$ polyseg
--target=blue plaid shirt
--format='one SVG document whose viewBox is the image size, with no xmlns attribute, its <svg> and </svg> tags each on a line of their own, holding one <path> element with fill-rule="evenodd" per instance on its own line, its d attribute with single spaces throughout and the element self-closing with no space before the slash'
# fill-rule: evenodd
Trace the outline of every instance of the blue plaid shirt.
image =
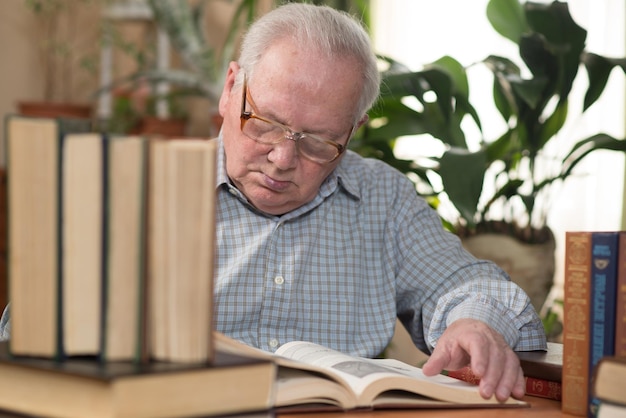
<svg viewBox="0 0 626 418">
<path fill-rule="evenodd" d="M 401 319 L 418 348 L 427 352 L 433 348 L 448 324 L 458 318 L 472 318 L 484 321 L 501 333 L 512 348 L 521 351 L 547 348 L 541 322 L 525 293 L 509 280 L 508 276 L 491 262 L 478 260 L 465 251 L 456 236 L 443 230 L 438 216 L 417 193 L 406 176 L 377 160 L 365 159 L 348 150 L 337 168 L 323 183 L 318 194 L 310 203 L 280 217 L 258 212 L 229 181 L 225 171 L 223 148 L 221 142 L 218 164 L 218 188 L 215 323 L 217 330 L 248 344 L 270 351 L 291 340 L 309 340 L 351 354 L 372 357 L 382 352 L 393 335 L 396 316 Z M 9 338 L 9 313 L 7 308 L 0 323 L 0 340 Z"/>
<path fill-rule="evenodd" d="M 349 150 L 334 172 L 324 181 L 316 197 L 304 206 L 281 216 L 270 215 L 257 211 L 230 182 L 225 172 L 223 148 L 221 142 L 218 166 L 218 187 L 215 322 L 217 330 L 253 346 L 270 351 L 291 340 L 309 340 L 351 354 L 369 357 L 377 356 L 387 346 L 394 332 L 395 318 L 399 317 L 421 350 L 430 352 L 449 323 L 460 318 L 472 318 L 485 321 L 502 334 L 511 347 L 521 351 L 547 348 L 541 321 L 525 294 L 504 272 L 491 262 L 478 260 L 464 250 L 457 236 L 444 231 L 438 216 L 416 192 L 414 186 L 406 176 L 378 160 L 365 159 Z"/>
</svg>

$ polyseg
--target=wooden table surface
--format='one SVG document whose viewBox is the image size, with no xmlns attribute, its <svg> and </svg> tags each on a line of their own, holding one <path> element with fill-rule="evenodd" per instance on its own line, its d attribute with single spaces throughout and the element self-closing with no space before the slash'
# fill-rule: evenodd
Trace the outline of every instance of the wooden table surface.
<svg viewBox="0 0 626 418">
<path fill-rule="evenodd" d="M 513 418 L 526 417 L 549 418 L 564 418 L 575 417 L 572 415 L 562 413 L 560 402 L 536 397 L 527 396 L 523 399 L 530 404 L 530 408 L 490 408 L 468 409 L 444 409 L 438 410 L 434 409 L 418 410 L 390 410 L 370 411 L 321 413 L 301 414 L 278 414 L 278 418 L 305 418 L 315 416 L 321 416 L 325 418 L 387 418 L 416 417 L 423 416 L 428 417 L 491 418 Z"/>
</svg>

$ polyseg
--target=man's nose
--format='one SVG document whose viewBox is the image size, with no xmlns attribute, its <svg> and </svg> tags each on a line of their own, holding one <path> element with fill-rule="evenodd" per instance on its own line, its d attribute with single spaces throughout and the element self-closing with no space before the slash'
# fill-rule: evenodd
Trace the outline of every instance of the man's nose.
<svg viewBox="0 0 626 418">
<path fill-rule="evenodd" d="M 277 166 L 280 170 L 287 170 L 295 167 L 298 160 L 297 137 L 292 133 L 285 133 L 285 140 L 273 146 L 268 155 L 268 159 Z"/>
</svg>

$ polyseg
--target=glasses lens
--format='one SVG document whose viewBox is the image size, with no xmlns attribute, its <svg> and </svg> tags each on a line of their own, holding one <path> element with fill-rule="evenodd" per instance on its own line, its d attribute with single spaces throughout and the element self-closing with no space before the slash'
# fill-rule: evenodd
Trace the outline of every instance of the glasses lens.
<svg viewBox="0 0 626 418">
<path fill-rule="evenodd" d="M 281 127 L 274 125 L 263 120 L 252 117 L 244 124 L 242 131 L 245 135 L 258 142 L 266 144 L 277 144 L 283 140 L 285 132 Z"/>
<path fill-rule="evenodd" d="M 302 134 L 295 139 L 299 152 L 305 157 L 313 161 L 320 163 L 325 163 L 334 160 L 339 153 L 338 148 L 329 141 L 306 134 Z M 281 143 L 290 133 L 280 126 L 271 123 L 256 117 L 251 117 L 245 123 L 242 128 L 243 134 L 259 143 L 271 145 Z"/>
<path fill-rule="evenodd" d="M 299 138 L 299 148 L 301 153 L 308 158 L 318 162 L 328 162 L 333 160 L 338 155 L 338 151 L 337 147 L 323 139 L 309 136 L 305 134 Z"/>
</svg>

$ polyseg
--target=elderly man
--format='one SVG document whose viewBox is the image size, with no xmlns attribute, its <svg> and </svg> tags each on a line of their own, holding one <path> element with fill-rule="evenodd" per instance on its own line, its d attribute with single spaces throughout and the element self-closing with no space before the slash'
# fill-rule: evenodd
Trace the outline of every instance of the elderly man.
<svg viewBox="0 0 626 418">
<path fill-rule="evenodd" d="M 392 336 L 396 315 L 402 320 L 419 349 L 433 352 L 423 371 L 429 375 L 470 364 L 481 377 L 481 395 L 500 399 L 523 396 L 523 376 L 514 350 L 545 349 L 543 326 L 526 295 L 493 263 L 478 260 L 464 251 L 457 237 L 444 231 L 436 213 L 431 210 L 404 175 L 378 161 L 364 159 L 346 149 L 353 133 L 367 120 L 367 111 L 378 95 L 379 75 L 367 33 L 349 16 L 329 8 L 302 4 L 287 4 L 265 15 L 251 27 L 244 40 L 239 61 L 230 64 L 219 106 L 224 122 L 219 140 L 223 150 L 218 166 L 218 243 L 216 281 L 217 329 L 233 337 L 269 351 L 290 340 L 309 340 L 360 356 L 375 356 L 383 350 Z"/>
<path fill-rule="evenodd" d="M 216 329 L 247 344 L 271 351 L 289 340 L 307 340 L 360 356 L 376 356 L 387 346 L 393 334 L 396 316 L 403 322 L 417 347 L 431 354 L 423 369 L 427 376 L 468 365 L 481 377 L 480 394 L 487 398 L 494 395 L 501 400 L 524 395 L 524 379 L 515 350 L 546 349 L 543 327 L 526 294 L 493 263 L 476 259 L 464 250 L 457 236 L 444 231 L 436 213 L 416 193 L 412 184 L 403 174 L 377 160 L 365 159 L 347 149 L 352 134 L 367 121 L 367 111 L 376 99 L 380 83 L 376 60 L 367 34 L 354 18 L 327 7 L 290 3 L 267 14 L 252 25 L 243 42 L 239 61 L 230 63 L 219 106 L 224 122 L 219 138 L 216 276 L 215 281 Z"/>
</svg>

